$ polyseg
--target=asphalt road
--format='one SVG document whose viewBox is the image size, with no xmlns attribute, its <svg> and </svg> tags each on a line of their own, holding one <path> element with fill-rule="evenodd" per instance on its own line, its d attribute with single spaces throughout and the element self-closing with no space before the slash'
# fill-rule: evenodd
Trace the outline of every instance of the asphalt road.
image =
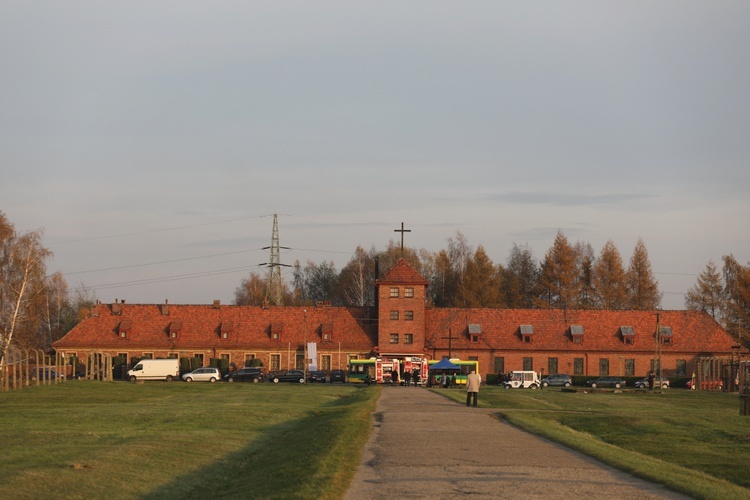
<svg viewBox="0 0 750 500">
<path fill-rule="evenodd" d="M 373 417 L 373 431 L 351 486 L 345 499 L 404 498 L 447 498 L 454 497 L 526 499 L 607 498 L 647 499 L 686 498 L 664 488 L 619 471 L 569 449 L 522 431 L 491 416 L 493 410 L 463 406 L 424 388 L 406 387 L 384 387 Z"/>
</svg>

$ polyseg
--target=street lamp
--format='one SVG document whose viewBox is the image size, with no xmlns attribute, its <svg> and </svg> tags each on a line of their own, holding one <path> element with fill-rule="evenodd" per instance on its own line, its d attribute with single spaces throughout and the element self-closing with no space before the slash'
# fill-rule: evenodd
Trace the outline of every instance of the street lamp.
<svg viewBox="0 0 750 500">
<path fill-rule="evenodd" d="M 307 332 L 307 313 L 306 309 L 303 310 L 304 316 L 303 341 L 303 372 L 305 381 L 307 381 L 307 344 L 306 340 Z"/>
</svg>

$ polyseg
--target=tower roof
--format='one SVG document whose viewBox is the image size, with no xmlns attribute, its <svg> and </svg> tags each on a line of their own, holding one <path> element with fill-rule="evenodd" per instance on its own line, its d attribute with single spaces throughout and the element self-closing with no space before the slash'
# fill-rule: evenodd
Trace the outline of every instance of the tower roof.
<svg viewBox="0 0 750 500">
<path fill-rule="evenodd" d="M 427 286 L 430 283 L 418 272 L 417 272 L 402 256 L 391 269 L 382 277 L 376 280 L 376 285 L 385 284 L 410 284 Z"/>
</svg>

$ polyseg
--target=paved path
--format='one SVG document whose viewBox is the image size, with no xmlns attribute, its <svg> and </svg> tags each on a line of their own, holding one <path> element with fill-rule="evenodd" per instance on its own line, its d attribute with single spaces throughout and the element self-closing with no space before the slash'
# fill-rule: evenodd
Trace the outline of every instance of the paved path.
<svg viewBox="0 0 750 500">
<path fill-rule="evenodd" d="M 659 486 L 633 477 L 571 450 L 520 430 L 491 416 L 493 409 L 469 408 L 423 388 L 405 387 L 384 387 L 373 417 L 373 433 L 364 451 L 363 457 L 346 499 L 403 498 L 442 498 L 470 495 L 474 498 L 583 498 L 588 497 L 642 499 L 665 498 L 684 498 Z"/>
</svg>

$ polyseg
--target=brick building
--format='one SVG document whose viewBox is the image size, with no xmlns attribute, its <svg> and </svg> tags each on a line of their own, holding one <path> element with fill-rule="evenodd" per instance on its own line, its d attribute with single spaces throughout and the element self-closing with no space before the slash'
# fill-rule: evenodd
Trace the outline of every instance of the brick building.
<svg viewBox="0 0 750 500">
<path fill-rule="evenodd" d="M 81 357 L 97 352 L 134 358 L 199 357 L 208 365 L 208 358 L 228 358 L 230 365 L 242 366 L 247 359 L 259 358 L 269 370 L 303 368 L 305 342 L 317 342 L 316 364 L 322 369 L 346 369 L 349 358 L 425 356 L 435 360 L 447 356 L 468 360 L 477 358 L 482 375 L 524 369 L 533 369 L 544 374 L 603 375 L 643 376 L 651 369 L 656 350 L 657 311 L 545 310 L 438 308 L 426 306 L 427 281 L 402 258 L 377 282 L 376 307 L 335 307 L 325 304 L 308 307 L 263 307 L 222 305 L 218 301 L 210 305 L 128 304 L 121 302 L 96 305 L 90 316 L 53 345 L 59 353 Z M 660 311 L 659 316 L 662 367 L 666 375 L 688 375 L 694 370 L 698 357 L 731 354 L 732 338 L 706 313 L 691 311 Z"/>
</svg>

